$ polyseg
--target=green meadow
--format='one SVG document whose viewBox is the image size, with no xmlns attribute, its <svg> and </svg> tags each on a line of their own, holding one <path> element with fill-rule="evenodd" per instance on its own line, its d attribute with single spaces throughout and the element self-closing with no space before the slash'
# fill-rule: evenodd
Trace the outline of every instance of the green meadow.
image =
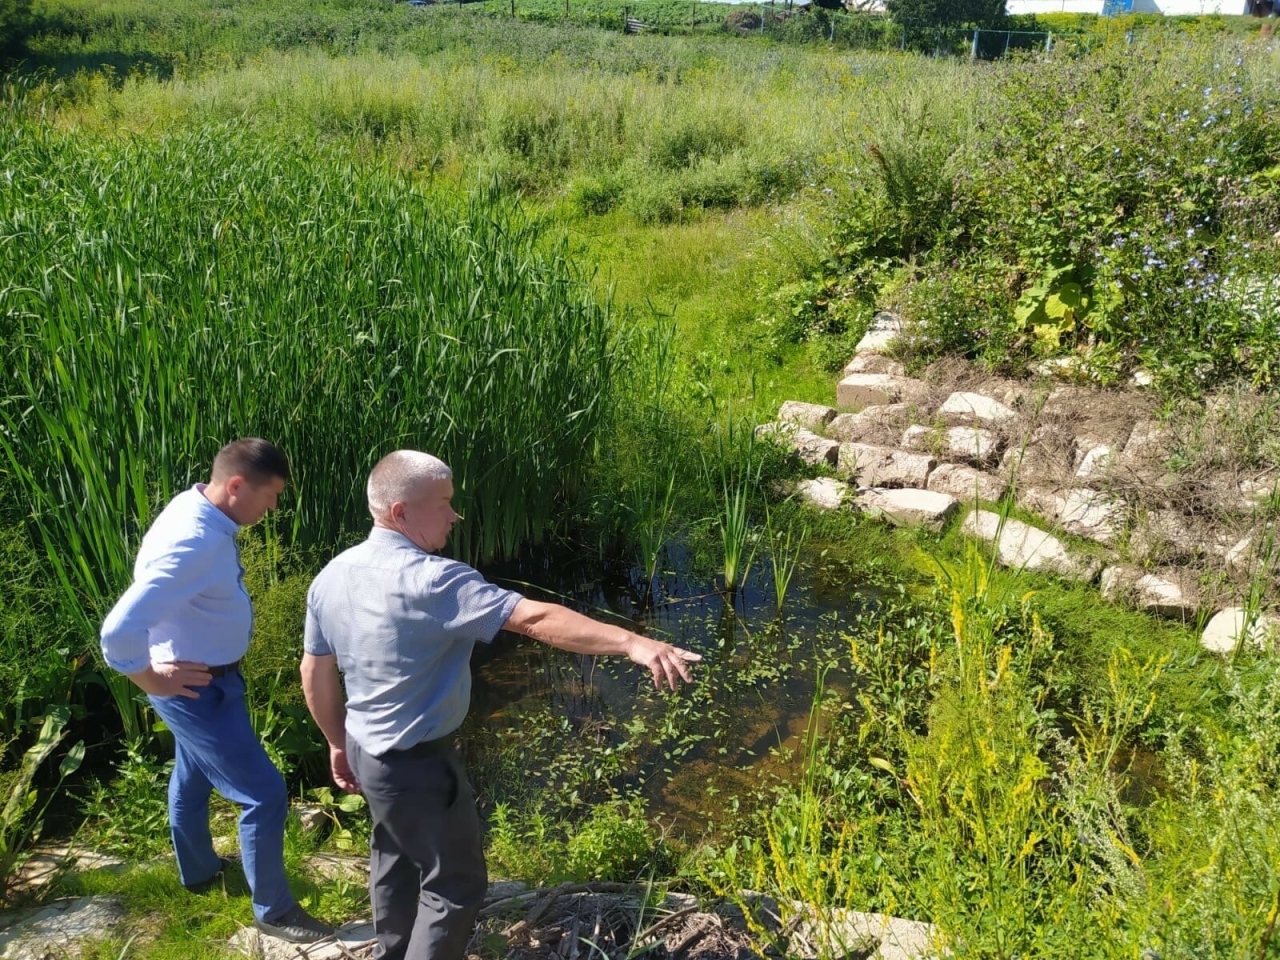
<svg viewBox="0 0 1280 960">
<path fill-rule="evenodd" d="M 828 911 L 846 907 L 932 922 L 952 957 L 1280 958 L 1280 688 L 1274 651 L 1205 654 L 1194 629 L 1103 603 L 1093 588 L 1002 570 L 959 537 L 895 530 L 867 517 L 813 515 L 777 492 L 800 471 L 752 433 L 786 399 L 831 403 L 836 378 L 879 309 L 905 318 L 901 357 L 912 371 L 959 358 L 1016 377 L 1042 359 L 1069 358 L 1083 381 L 1107 387 L 1145 368 L 1170 412 L 1222 386 L 1267 396 L 1280 369 L 1280 51 L 1254 20 L 1048 19 L 1057 48 L 978 63 L 822 39 L 798 20 L 776 36 L 744 35 L 703 7 L 670 3 L 663 34 L 623 35 L 608 4 L 579 4 L 568 22 L 534 2 L 418 7 L 378 0 L 35 1 L 23 56 L 0 88 L 0 583 L 0 856 L 7 904 L 27 902 L 9 883 L 42 834 L 124 855 L 135 867 L 64 876 L 52 892 L 123 896 L 132 931 L 87 949 L 95 958 L 217 956 L 248 915 L 247 891 L 233 885 L 194 899 L 175 886 L 165 816 L 167 744 L 141 698 L 98 660 L 97 625 L 130 578 L 136 543 L 160 505 L 197 479 L 228 437 L 260 433 L 287 449 L 297 477 L 274 518 L 245 535 L 242 549 L 257 622 L 248 672 L 255 723 L 298 799 L 323 808 L 318 834 L 290 825 L 288 862 L 308 906 L 339 922 L 368 906 L 360 884 L 319 877 L 312 854 L 362 851 L 368 821 L 358 804 L 334 795 L 296 680 L 303 602 L 311 574 L 364 531 L 363 477 L 382 453 L 401 445 L 429 449 L 453 464 L 463 516 L 450 551 L 487 569 L 527 571 L 545 556 L 579 582 L 623 569 L 638 610 L 708 655 L 695 683 L 678 697 L 653 694 L 627 666 L 499 651 L 526 670 L 501 718 L 474 714 L 464 729 L 495 873 L 540 885 L 592 879 L 656 884 L 732 901 L 750 889 Z M 717 598 L 713 611 L 660 619 L 673 577 Z M 781 690 L 803 690 L 795 731 L 770 726 Z M 629 705 L 602 719 L 572 699 L 598 688 Z M 1260 599 L 1275 581 L 1269 561 L 1254 572 Z"/>
</svg>

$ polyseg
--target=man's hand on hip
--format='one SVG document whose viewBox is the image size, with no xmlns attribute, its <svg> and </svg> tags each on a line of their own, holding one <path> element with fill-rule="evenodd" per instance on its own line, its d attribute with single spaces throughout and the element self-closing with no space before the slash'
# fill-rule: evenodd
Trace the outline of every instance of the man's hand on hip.
<svg viewBox="0 0 1280 960">
<path fill-rule="evenodd" d="M 198 688 L 206 686 L 210 683 L 212 678 L 206 664 L 184 661 L 178 661 L 170 663 L 152 664 L 142 670 L 126 675 L 148 695 L 161 697 L 178 696 L 195 699 L 199 696 Z"/>
<path fill-rule="evenodd" d="M 653 677 L 655 687 L 659 689 L 666 687 L 675 690 L 681 681 L 688 682 L 692 679 L 687 663 L 701 661 L 701 655 L 672 645 L 633 633 L 628 640 L 627 655 L 632 661 L 649 669 Z"/>
</svg>

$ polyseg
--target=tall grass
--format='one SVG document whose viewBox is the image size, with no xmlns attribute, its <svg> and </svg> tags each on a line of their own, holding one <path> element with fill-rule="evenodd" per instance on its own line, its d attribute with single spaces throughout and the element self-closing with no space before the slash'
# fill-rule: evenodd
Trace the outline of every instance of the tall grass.
<svg viewBox="0 0 1280 960">
<path fill-rule="evenodd" d="M 443 202 L 383 169 L 301 141 L 263 141 L 233 124 L 201 126 L 161 139 L 69 137 L 24 114 L 20 91 L 10 88 L 0 132 L 7 173 L 0 185 L 0 338 L 9 375 L 0 403 L 0 440 L 8 493 L 26 504 L 57 578 L 80 612 L 86 641 L 128 575 L 136 542 L 157 505 L 203 476 L 217 447 L 236 435 L 261 434 L 283 445 L 295 467 L 294 492 L 276 534 L 291 542 L 328 544 L 368 523 L 362 488 L 367 469 L 385 452 L 405 445 L 434 451 L 451 463 L 465 520 L 454 529 L 453 551 L 472 560 L 508 555 L 545 534 L 564 499 L 572 496 L 610 406 L 618 359 L 609 315 L 563 257 L 516 208 L 485 193 L 462 205 Z"/>
</svg>

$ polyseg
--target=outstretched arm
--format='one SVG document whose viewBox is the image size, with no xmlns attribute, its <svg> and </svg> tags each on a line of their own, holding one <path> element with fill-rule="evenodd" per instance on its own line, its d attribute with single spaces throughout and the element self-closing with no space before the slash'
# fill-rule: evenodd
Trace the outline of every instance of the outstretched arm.
<svg viewBox="0 0 1280 960">
<path fill-rule="evenodd" d="M 702 659 L 700 655 L 579 614 L 562 605 L 533 601 L 526 598 L 519 601 L 503 628 L 571 652 L 602 655 L 624 655 L 650 670 L 656 687 L 676 689 L 681 681 L 688 682 L 692 679 L 688 664 Z"/>
</svg>

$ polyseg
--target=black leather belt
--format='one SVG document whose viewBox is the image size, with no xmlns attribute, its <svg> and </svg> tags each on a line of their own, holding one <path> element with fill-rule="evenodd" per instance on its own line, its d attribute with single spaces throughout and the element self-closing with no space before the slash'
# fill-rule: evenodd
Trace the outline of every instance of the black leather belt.
<svg viewBox="0 0 1280 960">
<path fill-rule="evenodd" d="M 220 678 L 230 673 L 238 671 L 242 660 L 237 660 L 227 664 L 212 666 L 208 666 L 208 671 L 211 677 L 216 678 Z"/>
<path fill-rule="evenodd" d="M 455 737 L 451 734 L 444 737 L 431 740 L 425 740 L 404 749 L 387 751 L 398 756 L 413 758 L 421 758 L 436 755 L 443 752 L 453 745 Z"/>
</svg>

